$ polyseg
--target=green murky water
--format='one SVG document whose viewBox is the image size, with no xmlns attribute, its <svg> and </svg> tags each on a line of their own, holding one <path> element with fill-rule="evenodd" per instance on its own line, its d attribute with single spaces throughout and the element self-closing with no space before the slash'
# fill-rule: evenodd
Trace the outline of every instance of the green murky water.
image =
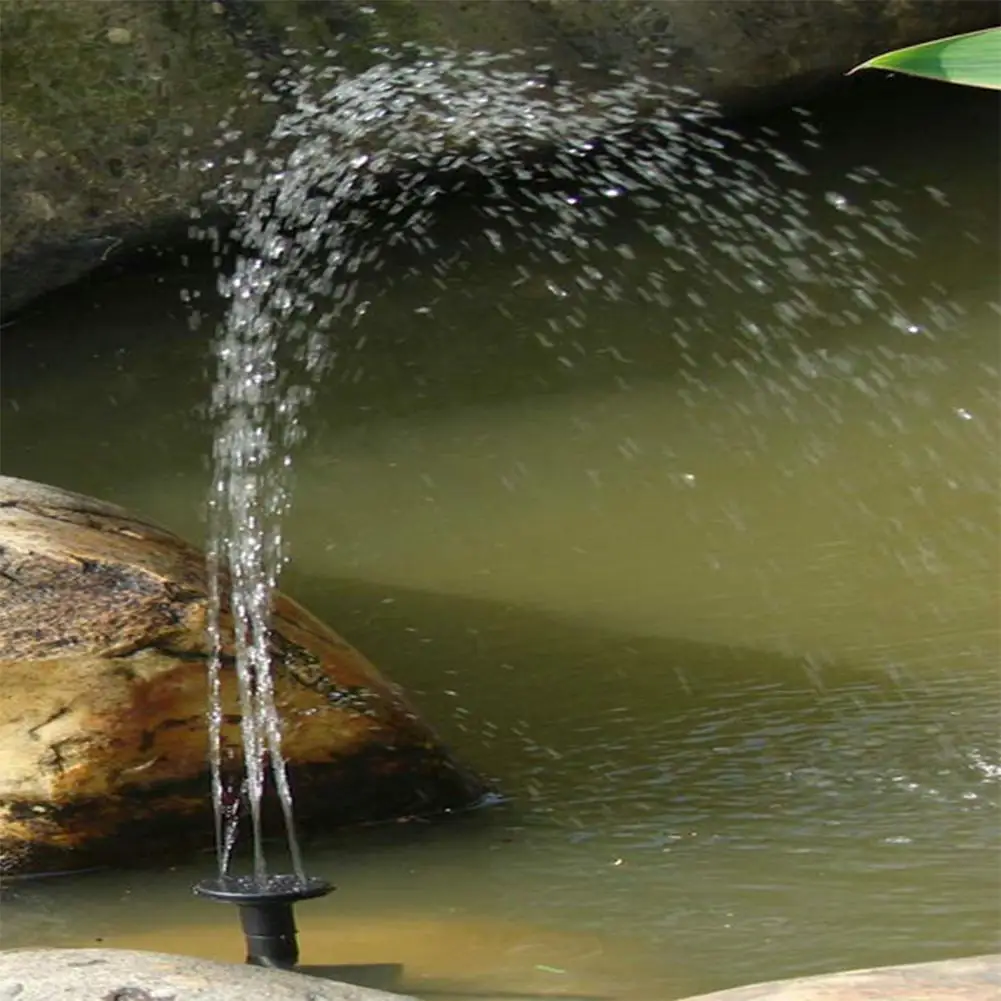
<svg viewBox="0 0 1001 1001">
<path fill-rule="evenodd" d="M 306 847 L 310 870 L 339 884 L 336 896 L 301 908 L 306 962 L 406 962 L 405 989 L 424 992 L 626 995 L 666 998 L 759 979 L 995 949 L 999 930 L 999 582 L 1001 578 L 997 116 L 994 98 L 888 80 L 817 111 L 823 142 L 798 186 L 853 199 L 845 173 L 868 164 L 893 184 L 884 194 L 919 241 L 913 259 L 873 242 L 864 251 L 896 277 L 897 313 L 847 326 L 820 318 L 747 339 L 755 301 L 725 286 L 692 300 L 685 274 L 664 267 L 665 249 L 627 203 L 589 262 L 599 271 L 618 268 L 617 290 L 582 288 L 571 268 L 493 247 L 471 200 L 452 202 L 434 252 L 395 251 L 360 296 L 372 305 L 345 339 L 337 365 L 309 418 L 310 438 L 300 453 L 287 588 L 409 689 L 463 757 L 497 780 L 511 802 L 449 825 L 344 833 Z M 102 496 L 199 539 L 209 437 L 199 413 L 208 395 L 204 335 L 190 332 L 178 290 L 200 288 L 211 313 L 210 274 L 169 264 L 103 278 L 49 299 L 4 332 L 2 471 Z M 238 956 L 234 916 L 190 898 L 187 886 L 211 867 L 205 864 L 147 875 L 104 873 L 16 886 L 2 909 L 3 944 L 108 942 Z"/>
</svg>

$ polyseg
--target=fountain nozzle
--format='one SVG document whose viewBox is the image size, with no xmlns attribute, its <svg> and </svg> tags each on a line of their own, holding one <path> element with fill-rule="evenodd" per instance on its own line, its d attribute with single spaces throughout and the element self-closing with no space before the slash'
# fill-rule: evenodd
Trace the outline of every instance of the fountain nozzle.
<svg viewBox="0 0 1001 1001">
<path fill-rule="evenodd" d="M 317 898 L 329 894 L 335 888 L 325 880 L 287 875 L 273 875 L 261 879 L 251 876 L 220 877 L 201 881 L 194 888 L 195 895 L 216 901 L 236 904 L 239 908 L 240 919 L 247 946 L 247 964 L 291 970 L 298 963 L 299 953 L 293 906 L 298 901 Z"/>
</svg>

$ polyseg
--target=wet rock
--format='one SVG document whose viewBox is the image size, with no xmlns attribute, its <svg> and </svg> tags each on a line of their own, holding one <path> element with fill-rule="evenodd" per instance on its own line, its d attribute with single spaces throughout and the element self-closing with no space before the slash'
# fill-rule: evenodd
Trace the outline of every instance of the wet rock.
<svg viewBox="0 0 1001 1001">
<path fill-rule="evenodd" d="M 110 505 L 51 487 L 0 476 L 0 818 L 0 871 L 61 870 L 109 861 L 140 862 L 207 846 L 212 828 L 206 760 L 206 584 L 202 553 L 170 533 Z M 365 658 L 288 597 L 279 594 L 275 606 L 274 671 L 298 818 L 305 830 L 346 823 L 432 814 L 470 805 L 484 791 L 479 781 L 454 761 L 395 686 L 386 681 Z M 240 747 L 235 672 L 231 664 L 223 668 L 226 749 Z"/>
<path fill-rule="evenodd" d="M 150 952 L 101 949 L 23 949 L 0 952 L 0 1001 L 155 1001 L 324 1001 L 404 1001 L 401 995 L 281 971 Z"/>
<path fill-rule="evenodd" d="M 546 84 L 570 81 L 585 93 L 641 75 L 654 81 L 690 86 L 730 106 L 797 98 L 817 82 L 837 78 L 864 58 L 885 49 L 995 23 L 995 6 L 978 0 L 834 0 L 825 4 L 806 0 L 495 0 L 483 3 L 372 0 L 369 5 L 339 0 L 220 0 L 214 3 L 114 0 L 5 0 L 0 56 L 3 67 L 0 310 L 9 313 L 48 289 L 70 282 L 131 247 L 185 230 L 190 211 L 235 150 L 262 144 L 283 101 L 275 87 L 285 73 L 330 47 L 350 73 L 361 71 L 379 59 L 371 49 L 414 42 L 460 51 L 520 52 L 507 67 L 535 73 Z M 255 72 L 268 101 L 247 97 L 247 72 Z"/>
<path fill-rule="evenodd" d="M 879 968 L 764 983 L 715 992 L 686 999 L 686 1001 L 918 1001 L 984 1001 L 1001 993 L 1001 954 Z"/>
</svg>

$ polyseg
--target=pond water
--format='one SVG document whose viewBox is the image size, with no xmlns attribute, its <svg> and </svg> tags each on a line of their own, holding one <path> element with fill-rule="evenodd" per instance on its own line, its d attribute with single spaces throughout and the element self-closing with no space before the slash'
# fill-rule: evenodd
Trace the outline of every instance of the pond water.
<svg viewBox="0 0 1001 1001">
<path fill-rule="evenodd" d="M 401 989 L 434 996 L 629 996 L 667 999 L 760 979 L 990 951 L 999 945 L 1000 656 L 998 584 L 1001 580 L 998 121 L 995 97 L 882 78 L 854 83 L 813 109 L 822 147 L 795 153 L 811 170 L 795 184 L 829 198 L 831 228 L 855 197 L 884 198 L 916 238 L 909 258 L 873 239 L 862 249 L 883 272 L 897 306 L 846 324 L 850 291 L 814 318 L 778 323 L 748 291 L 694 284 L 670 266 L 654 220 L 626 199 L 587 260 L 597 278 L 582 287 L 579 268 L 496 245 L 474 198 L 455 196 L 441 212 L 434 249 L 392 251 L 380 272 L 362 278 L 367 310 L 351 328 L 307 421 L 288 532 L 292 561 L 283 585 L 407 688 L 461 756 L 498 782 L 507 802 L 451 822 L 341 832 L 306 844 L 307 869 L 338 884 L 337 894 L 299 908 L 305 963 L 405 963 Z M 181 290 L 218 315 L 208 266 L 168 253 L 51 296 L 4 331 L 2 471 L 107 498 L 200 540 L 210 435 L 203 414 L 209 391 L 206 331 L 191 332 Z M 189 885 L 213 869 L 209 857 L 186 867 L 16 883 L 3 902 L 2 944 L 125 944 L 239 958 L 235 915 L 190 897 Z M 789 114 L 762 123 L 783 134 Z"/>
</svg>

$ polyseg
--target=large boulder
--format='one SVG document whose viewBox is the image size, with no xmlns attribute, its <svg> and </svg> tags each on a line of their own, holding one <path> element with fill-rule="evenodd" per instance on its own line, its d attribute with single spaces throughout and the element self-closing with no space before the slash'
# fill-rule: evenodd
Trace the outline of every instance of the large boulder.
<svg viewBox="0 0 1001 1001">
<path fill-rule="evenodd" d="M 403 996 L 283 971 L 152 952 L 103 949 L 50 949 L 39 948 L 0 951 L 0 998 L 21 1001 L 208 1001 L 414 1001 Z"/>
<path fill-rule="evenodd" d="M 111 505 L 58 489 L 0 476 L 0 810 L 0 872 L 74 868 L 106 861 L 143 861 L 208 846 L 213 828 L 207 771 L 206 579 L 202 554 L 172 534 Z M 395 686 L 386 681 L 365 658 L 287 596 L 275 599 L 274 673 L 297 816 L 305 830 L 336 824 L 430 814 L 471 805 L 483 792 L 482 783 L 454 761 Z M 239 724 L 235 669 L 224 663 L 222 677 L 226 758 L 238 764 Z"/>
<path fill-rule="evenodd" d="M 81 277 L 104 261 L 185 225 L 191 208 L 227 167 L 227 154 L 262 146 L 288 94 L 275 86 L 326 49 L 351 75 L 382 59 L 374 47 L 397 50 L 408 41 L 465 52 L 513 53 L 505 68 L 532 73 L 546 85 L 527 94 L 533 101 L 565 82 L 586 94 L 640 75 L 658 83 L 686 85 L 730 107 L 800 96 L 810 85 L 839 76 L 864 58 L 888 48 L 995 23 L 996 6 L 979 0 L 661 0 L 517 0 L 465 3 L 454 0 L 374 0 L 367 4 L 336 0 L 146 0 L 4 0 L 0 50 L 3 90 L 2 112 L 0 310 L 9 313 L 42 292 Z M 538 121 L 511 109 L 518 88 L 508 88 L 506 114 L 491 116 L 489 105 L 475 129 L 481 140 L 494 128 L 538 130 Z M 247 72 L 255 73 L 268 101 L 248 96 Z M 440 129 L 447 114 L 427 115 L 427 130 Z"/>
</svg>

